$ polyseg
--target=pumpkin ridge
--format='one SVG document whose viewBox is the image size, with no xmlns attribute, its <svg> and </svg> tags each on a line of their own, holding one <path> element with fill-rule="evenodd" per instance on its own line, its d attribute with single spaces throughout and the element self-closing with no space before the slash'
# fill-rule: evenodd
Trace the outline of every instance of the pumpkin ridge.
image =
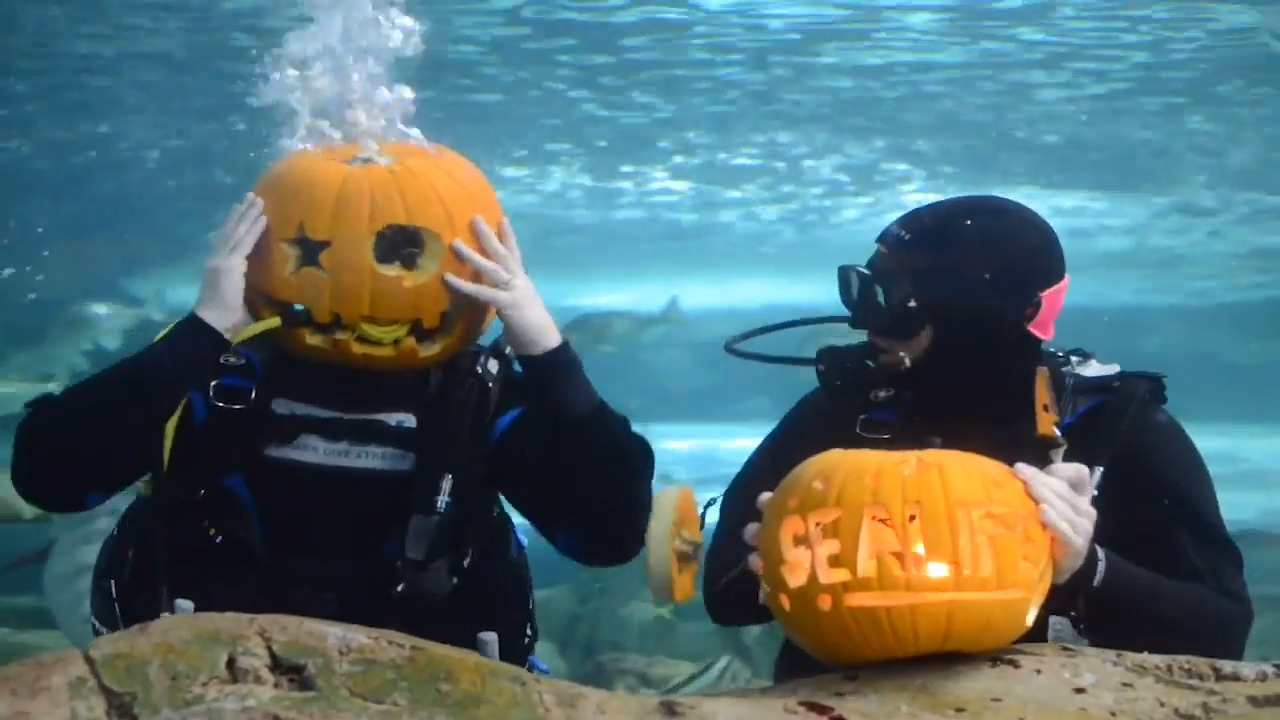
<svg viewBox="0 0 1280 720">
<path fill-rule="evenodd" d="M 493 316 L 490 310 L 465 308 L 453 313 L 453 297 L 441 282 L 447 270 L 474 277 L 446 247 L 444 238 L 458 238 L 475 248 L 476 242 L 464 234 L 465 221 L 479 214 L 491 221 L 502 212 L 491 187 L 479 169 L 460 173 L 455 165 L 471 166 L 465 157 L 442 146 L 423 148 L 416 144 L 391 142 L 379 148 L 388 164 L 349 163 L 359 148 L 349 144 L 297 151 L 277 160 L 264 173 L 253 191 L 263 199 L 269 224 L 259 251 L 250 254 L 245 299 L 257 316 L 276 315 L 293 305 L 303 305 L 312 313 L 311 323 L 278 328 L 268 336 L 286 350 L 312 359 L 372 369 L 416 369 L 440 363 L 454 353 L 471 347 Z M 413 268 L 379 266 L 370 249 L 381 228 L 398 225 L 415 228 L 424 241 Z M 298 222 L 332 243 L 317 273 L 290 276 L 286 240 Z M 412 334 L 385 345 L 365 343 L 358 332 L 367 321 L 376 341 L 388 335 L 377 326 L 414 329 Z"/>
<path fill-rule="evenodd" d="M 454 226 L 459 226 L 457 215 L 450 211 L 450 204 L 441 189 L 430 183 L 422 182 L 419 178 L 417 163 L 403 163 L 400 167 L 402 172 L 391 176 L 398 189 L 403 187 L 402 181 L 406 179 L 415 181 L 425 187 L 427 194 L 431 194 L 438 205 L 448 218 L 449 223 Z M 454 238 L 438 235 L 439 241 L 444 247 L 436 272 L 438 276 L 445 272 L 452 272 L 465 279 L 474 279 L 474 271 L 468 273 L 469 267 L 449 269 L 450 259 L 455 257 L 450 246 Z M 459 307 L 455 306 L 452 292 L 445 289 L 448 296 L 444 310 L 433 322 L 433 326 L 443 326 L 448 320 L 443 313 L 454 314 L 465 312 Z M 441 168 L 441 174 L 448 176 L 447 169 Z M 440 152 L 441 157 L 450 158 L 446 152 Z M 455 322 L 462 323 L 463 317 L 455 318 Z M 418 312 L 423 315 L 425 309 Z"/>
<path fill-rule="evenodd" d="M 954 495 L 948 485 L 942 481 L 942 475 L 943 469 L 936 463 L 931 463 L 930 474 L 931 490 L 941 494 L 943 507 L 951 507 L 955 505 Z M 943 513 L 939 522 L 945 525 L 949 553 L 948 568 L 948 581 L 954 586 L 960 581 L 954 574 L 958 564 L 954 559 L 955 551 L 955 543 L 949 540 L 955 537 L 955 530 L 950 514 Z M 942 630 L 938 641 L 942 647 L 950 647 L 953 640 L 953 613 L 948 609 L 943 617 L 942 624 Z M 920 642 L 917 637 L 916 643 Z"/>
<path fill-rule="evenodd" d="M 337 197 L 331 208 L 331 226 L 337 226 L 342 209 L 346 207 L 346 203 L 341 202 L 351 188 L 359 182 L 359 194 L 367 194 L 369 189 L 367 178 L 362 170 L 366 165 L 362 164 L 348 167 L 339 186 Z M 372 287 L 372 279 L 366 276 L 360 285 L 362 297 L 361 304 L 367 308 L 371 305 Z M 353 344 L 357 339 L 357 329 L 355 324 L 361 319 L 357 317 L 342 318 L 342 323 L 351 333 Z M 374 208 L 371 201 L 366 201 L 364 217 L 358 225 L 367 227 L 369 218 Z M 333 288 L 331 283 L 328 288 L 331 305 Z M 372 237 L 360 239 L 372 243 Z"/>
<path fill-rule="evenodd" d="M 457 188 L 465 188 L 466 186 L 457 176 L 452 165 L 441 168 L 441 174 L 447 176 Z M 469 217 L 462 220 L 459 225 L 469 228 L 471 220 L 474 219 Z M 484 252 L 483 247 L 476 248 L 487 258 L 488 254 Z M 472 271 L 473 275 L 479 276 L 478 271 Z M 432 188 L 439 194 L 440 188 Z M 459 219 L 455 216 L 454 219 L 456 223 Z M 491 228 L 496 232 L 498 228 Z M 451 238 L 445 242 L 452 242 Z M 476 278 L 482 280 L 482 278 Z"/>
<path fill-rule="evenodd" d="M 766 602 L 790 639 L 817 659 L 836 666 L 945 653 L 970 653 L 996 649 L 1016 641 L 1033 621 L 1046 591 L 1039 569 L 1050 560 L 1043 527 L 1036 529 L 1020 484 L 1007 465 L 987 457 L 956 450 L 869 451 L 845 449 L 821 453 L 801 463 L 783 479 L 763 514 L 760 553 L 765 563 L 762 580 Z M 882 512 L 892 521 L 879 527 Z M 932 570 L 944 561 L 947 573 Z"/>
<path fill-rule="evenodd" d="M 416 164 L 403 162 L 394 166 L 394 170 L 389 176 L 393 185 L 396 187 L 399 200 L 402 204 L 402 214 L 407 217 L 416 213 L 416 209 L 410 207 L 408 197 L 410 193 L 406 192 L 406 180 L 427 186 L 427 192 L 433 194 L 435 200 L 445 213 L 449 213 L 450 205 L 447 199 L 440 190 L 431 183 L 426 183 L 419 179 Z M 436 236 L 443 247 L 438 257 L 434 273 L 438 274 L 449 263 L 447 262 L 452 255 L 452 250 L 449 246 L 453 238 L 446 238 L 436 233 Z M 456 224 L 457 220 L 455 215 L 449 214 L 450 222 Z M 441 324 L 442 320 L 438 318 L 433 322 L 433 326 Z"/>
</svg>

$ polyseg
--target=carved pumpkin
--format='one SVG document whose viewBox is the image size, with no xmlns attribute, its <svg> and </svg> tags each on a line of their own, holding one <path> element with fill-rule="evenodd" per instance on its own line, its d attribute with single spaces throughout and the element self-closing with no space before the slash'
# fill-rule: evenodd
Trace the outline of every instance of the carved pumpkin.
<svg viewBox="0 0 1280 720">
<path fill-rule="evenodd" d="M 984 652 L 1014 643 L 1035 620 L 1052 580 L 1050 537 L 1039 519 L 1038 510 L 1009 466 L 983 456 L 952 450 L 893 451 L 840 449 L 824 452 L 800 464 L 782 481 L 764 511 L 759 545 L 765 601 L 789 637 L 809 654 L 835 667 L 936 654 Z"/>
<path fill-rule="evenodd" d="M 651 513 L 646 535 L 646 572 L 651 593 L 657 602 L 680 604 L 688 602 L 697 593 L 697 577 L 702 557 L 704 542 L 701 513 L 693 489 L 683 486 L 669 486 L 654 493 Z"/>
<path fill-rule="evenodd" d="M 246 303 L 255 320 L 278 315 L 294 306 L 305 307 L 311 318 L 301 327 L 282 327 L 272 334 L 286 350 L 313 359 L 373 369 L 411 369 L 433 365 L 476 342 L 493 316 L 490 307 L 453 295 L 441 281 L 446 271 L 475 282 L 481 278 L 447 247 L 455 237 L 480 250 L 469 224 L 478 215 L 496 229 L 503 214 L 495 192 L 480 170 L 464 157 L 446 147 L 391 143 L 375 148 L 344 145 L 294 152 L 270 166 L 253 191 L 263 199 L 269 228 L 248 259 Z"/>
</svg>

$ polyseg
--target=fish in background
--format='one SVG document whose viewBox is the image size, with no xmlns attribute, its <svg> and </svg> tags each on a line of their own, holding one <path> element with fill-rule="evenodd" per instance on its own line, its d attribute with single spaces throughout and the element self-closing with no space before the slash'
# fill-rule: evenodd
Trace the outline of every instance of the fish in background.
<svg viewBox="0 0 1280 720">
<path fill-rule="evenodd" d="M 570 319 L 561 329 L 563 337 L 582 355 L 597 353 L 612 353 L 657 341 L 670 331 L 685 324 L 686 319 L 680 305 L 678 296 L 672 296 L 658 312 L 628 311 L 593 311 L 580 314 Z"/>
<path fill-rule="evenodd" d="M 73 306 L 66 315 L 65 321 L 70 327 L 81 328 L 87 349 L 95 347 L 111 352 L 121 350 L 135 329 L 144 324 L 163 326 L 174 319 L 166 314 L 146 305 L 128 305 L 111 301 L 88 301 Z"/>
<path fill-rule="evenodd" d="M 60 391 L 63 386 L 102 367 L 146 342 L 173 319 L 150 307 L 95 300 L 78 303 L 68 308 L 49 323 L 44 337 L 35 344 L 13 349 L 0 360 L 0 415 L 17 413 L 28 400 L 44 393 Z"/>
<path fill-rule="evenodd" d="M 89 612 L 92 575 L 100 547 L 137 493 L 132 490 L 121 493 L 95 508 L 82 513 L 48 515 L 50 540 L 37 550 L 10 561 L 0 568 L 0 577 L 30 567 L 43 566 L 42 579 L 43 596 L 59 630 L 78 648 L 85 649 L 92 640 Z"/>
<path fill-rule="evenodd" d="M 10 474 L 7 469 L 0 469 L 0 524 L 4 525 L 35 522 L 41 522 L 47 519 L 47 514 L 31 505 L 21 498 L 12 484 Z M 6 568 L 0 567 L 0 575 L 4 572 Z"/>
<path fill-rule="evenodd" d="M 89 611 L 92 575 L 100 547 L 115 526 L 118 519 L 134 498 L 135 492 L 131 490 L 117 495 L 98 507 L 83 513 L 51 516 L 50 533 L 51 541 L 42 552 L 33 553 L 26 558 L 28 564 L 38 563 L 40 554 L 45 557 L 42 582 L 43 596 L 57 627 L 75 647 L 86 649 L 92 639 Z M 9 569 L 16 569 L 11 562 Z"/>
<path fill-rule="evenodd" d="M 119 280 L 120 292 L 135 304 L 158 309 L 164 314 L 170 315 L 175 319 L 189 311 L 197 303 L 203 257 L 196 257 L 164 265 L 151 266 L 132 276 Z M 212 227 L 218 227 L 222 221 L 220 217 L 213 221 Z"/>
<path fill-rule="evenodd" d="M 756 687 L 766 684 L 755 678 L 745 663 L 730 655 L 723 655 L 706 663 L 690 674 L 671 683 L 660 692 L 664 695 L 698 695 Z"/>
<path fill-rule="evenodd" d="M 20 413 L 24 408 L 27 402 L 41 395 L 59 392 L 65 387 L 65 383 L 50 379 L 35 380 L 27 379 L 0 379 L 0 416 Z"/>
</svg>

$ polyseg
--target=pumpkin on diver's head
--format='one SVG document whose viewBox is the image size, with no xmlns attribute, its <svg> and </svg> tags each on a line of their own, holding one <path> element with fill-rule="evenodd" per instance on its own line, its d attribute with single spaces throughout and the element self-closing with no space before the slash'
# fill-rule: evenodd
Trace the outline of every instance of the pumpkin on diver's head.
<svg viewBox="0 0 1280 720">
<path fill-rule="evenodd" d="M 504 216 L 496 194 L 482 172 L 463 156 L 443 146 L 390 143 L 373 148 L 347 145 L 297 151 L 272 164 L 253 190 L 263 201 L 269 226 L 248 259 L 245 302 L 255 320 L 281 315 L 297 305 L 305 309 L 306 322 L 289 322 L 270 334 L 286 351 L 317 360 L 378 370 L 414 369 L 435 365 L 476 342 L 494 315 L 491 308 L 453 293 L 442 283 L 445 272 L 480 283 L 481 276 L 447 247 L 455 237 L 483 253 L 469 226 L 477 215 L 496 228 Z"/>
</svg>

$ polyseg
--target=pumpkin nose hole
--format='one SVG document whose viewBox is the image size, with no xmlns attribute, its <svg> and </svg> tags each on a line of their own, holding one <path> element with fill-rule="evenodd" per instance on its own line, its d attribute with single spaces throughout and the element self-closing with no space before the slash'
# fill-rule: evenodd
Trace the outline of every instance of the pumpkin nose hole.
<svg viewBox="0 0 1280 720">
<path fill-rule="evenodd" d="M 376 234 L 373 245 L 374 261 L 380 265 L 396 265 L 407 271 L 417 270 L 426 249 L 426 240 L 420 228 L 404 225 L 393 224 L 383 228 Z"/>
</svg>

